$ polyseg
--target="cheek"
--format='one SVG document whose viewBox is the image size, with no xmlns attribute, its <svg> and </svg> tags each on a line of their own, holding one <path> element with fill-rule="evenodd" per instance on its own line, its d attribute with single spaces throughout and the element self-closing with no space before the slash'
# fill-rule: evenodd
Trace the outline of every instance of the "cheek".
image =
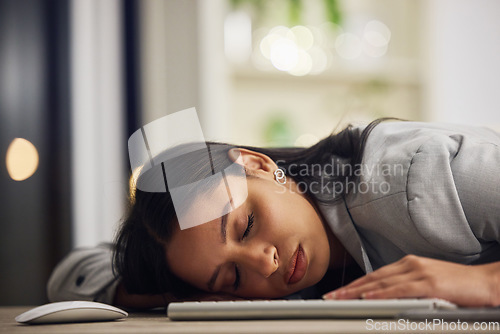
<svg viewBox="0 0 500 334">
<path fill-rule="evenodd" d="M 203 263 L 185 262 L 181 264 L 174 267 L 174 266 L 171 267 L 172 273 L 182 280 L 190 284 L 199 289 L 203 290 L 207 290 L 207 282 L 212 273 L 207 270 L 203 268 Z"/>
<path fill-rule="evenodd" d="M 168 264 L 173 274 L 185 281 L 199 288 L 203 288 L 203 282 L 199 279 L 207 276 L 206 270 L 207 260 L 203 257 L 203 253 L 196 249 L 179 248 L 175 248 L 175 245 L 172 245 L 167 253 L 167 258 Z"/>
<path fill-rule="evenodd" d="M 288 294 L 286 291 L 282 291 L 278 288 L 272 284 L 270 280 L 256 277 L 256 278 L 250 280 L 249 284 L 235 294 L 241 297 L 252 298 L 275 298 L 282 297 Z"/>
</svg>

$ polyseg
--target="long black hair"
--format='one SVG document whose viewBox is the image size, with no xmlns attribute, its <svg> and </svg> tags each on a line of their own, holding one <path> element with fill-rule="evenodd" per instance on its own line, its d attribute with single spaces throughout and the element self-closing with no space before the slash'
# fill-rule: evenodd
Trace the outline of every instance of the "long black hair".
<svg viewBox="0 0 500 334">
<path fill-rule="evenodd" d="M 116 237 L 113 263 L 116 274 L 120 276 L 128 293 L 149 294 L 170 293 L 180 299 L 202 292 L 176 277 L 171 271 L 166 260 L 165 248 L 174 233 L 177 220 L 174 206 L 170 192 L 149 192 L 136 189 L 131 194 L 130 206 L 127 218 L 122 223 Z M 317 184 L 321 180 L 340 186 L 356 180 L 356 168 L 360 165 L 366 141 L 373 128 L 386 119 L 377 119 L 362 129 L 349 126 L 336 134 L 332 134 L 308 148 L 289 147 L 275 148 L 264 148 L 248 146 L 237 146 L 267 155 L 281 168 L 285 170 L 286 177 L 292 177 L 306 195 L 321 203 L 333 203 L 346 195 L 347 188 L 332 189 L 333 193 L 324 193 L 308 185 Z M 188 154 L 184 154 L 180 165 L 175 165 L 179 160 L 171 162 L 168 167 L 180 174 L 178 178 L 187 183 L 197 181 L 226 169 L 234 162 L 228 157 L 228 151 L 235 146 L 225 143 L 205 142 L 211 159 L 200 158 L 201 150 L 192 151 Z M 330 163 L 336 172 L 326 174 L 312 167 L 323 165 Z M 149 177 L 147 172 L 137 180 Z M 311 168 L 306 172 L 302 172 L 307 166 Z"/>
</svg>

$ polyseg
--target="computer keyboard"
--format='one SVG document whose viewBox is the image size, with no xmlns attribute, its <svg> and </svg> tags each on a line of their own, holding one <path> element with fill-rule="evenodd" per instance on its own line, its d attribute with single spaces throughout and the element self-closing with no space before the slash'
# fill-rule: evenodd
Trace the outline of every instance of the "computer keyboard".
<svg viewBox="0 0 500 334">
<path fill-rule="evenodd" d="M 260 300 L 238 301 L 213 301 L 191 302 L 180 302 L 170 303 L 167 309 L 167 314 L 170 320 L 216 320 L 271 319 L 286 319 L 355 318 L 392 318 L 405 311 L 419 309 L 429 310 L 440 309 L 456 309 L 456 305 L 447 301 L 439 299 L 397 299 L 375 300 L 328 300 L 315 299 L 311 300 Z"/>
</svg>

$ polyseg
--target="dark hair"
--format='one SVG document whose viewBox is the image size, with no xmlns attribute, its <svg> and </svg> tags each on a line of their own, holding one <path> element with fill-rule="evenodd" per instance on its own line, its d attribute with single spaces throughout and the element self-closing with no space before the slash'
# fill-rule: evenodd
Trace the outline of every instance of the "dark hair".
<svg viewBox="0 0 500 334">
<path fill-rule="evenodd" d="M 177 219 L 170 192 L 149 192 L 136 189 L 131 195 L 131 201 L 128 216 L 123 222 L 116 237 L 113 263 L 115 272 L 120 276 L 128 293 L 146 294 L 171 293 L 178 298 L 185 298 L 202 292 L 175 276 L 170 270 L 166 259 L 164 246 L 169 242 L 175 230 Z M 329 181 L 336 181 L 340 184 L 355 180 L 355 169 L 361 162 L 366 141 L 373 128 L 386 119 L 378 119 L 362 129 L 349 126 L 337 134 L 332 134 L 309 148 L 286 147 L 278 148 L 263 148 L 248 146 L 236 146 L 265 154 L 277 163 L 278 167 L 284 169 L 286 175 L 292 175 L 297 184 L 308 185 L 322 177 L 328 177 Z M 176 178 L 188 184 L 224 170 L 234 162 L 228 157 L 228 151 L 235 146 L 224 143 L 205 142 L 210 159 L 199 158 L 201 154 L 207 154 L 206 148 L 195 150 L 184 145 L 174 149 L 182 152 L 182 159 L 172 159 L 162 167 L 179 174 Z M 321 173 L 300 173 L 300 167 L 329 163 L 338 164 L 340 173 L 321 175 Z M 332 203 L 345 196 L 345 189 L 334 196 L 315 191 L 311 187 L 303 186 L 302 191 L 321 203 Z M 150 170 L 139 176 L 137 184 L 146 179 L 154 179 L 154 175 L 164 175 Z M 171 188 L 178 186 L 168 183 Z"/>
</svg>

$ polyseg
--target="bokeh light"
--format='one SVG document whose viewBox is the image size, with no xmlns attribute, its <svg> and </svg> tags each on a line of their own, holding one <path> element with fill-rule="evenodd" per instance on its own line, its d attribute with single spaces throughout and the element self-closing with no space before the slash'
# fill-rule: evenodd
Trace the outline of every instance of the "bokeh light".
<svg viewBox="0 0 500 334">
<path fill-rule="evenodd" d="M 364 29 L 354 29 L 358 32 L 362 31 L 361 35 L 345 30 L 341 27 L 332 23 L 323 23 L 318 26 L 308 26 L 298 25 L 291 28 L 283 26 L 277 26 L 267 30 L 263 28 L 256 30 L 253 35 L 253 43 L 258 45 L 258 52 L 255 48 L 251 57 L 253 65 L 260 70 L 268 70 L 275 69 L 286 72 L 295 76 L 316 75 L 327 71 L 335 61 L 332 51 L 340 58 L 346 60 L 354 60 L 364 55 L 374 58 L 382 57 L 387 53 L 391 35 L 390 29 L 383 23 L 377 20 L 371 20 L 364 24 Z"/>
<path fill-rule="evenodd" d="M 15 138 L 10 144 L 7 150 L 6 157 L 6 165 L 9 176 L 16 181 L 22 181 L 27 179 L 35 173 L 38 167 L 39 161 L 39 156 L 36 147 L 29 141 L 23 138 Z"/>
<path fill-rule="evenodd" d="M 335 44 L 336 51 L 342 58 L 350 60 L 358 58 L 361 54 L 363 49 L 362 46 L 362 42 L 360 38 L 356 35 L 351 33 L 345 33 L 337 37 Z"/>
</svg>

